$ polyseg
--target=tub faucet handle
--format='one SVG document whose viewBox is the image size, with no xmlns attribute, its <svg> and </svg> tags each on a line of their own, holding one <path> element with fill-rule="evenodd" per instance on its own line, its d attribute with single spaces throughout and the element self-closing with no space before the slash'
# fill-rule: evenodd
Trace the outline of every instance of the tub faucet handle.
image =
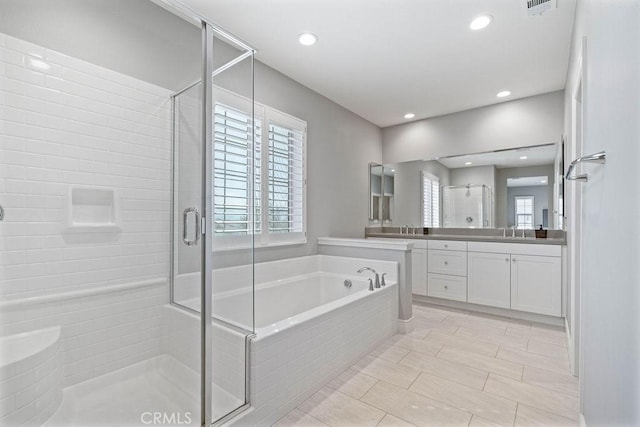
<svg viewBox="0 0 640 427">
<path fill-rule="evenodd" d="M 380 280 L 380 276 L 376 271 L 375 276 L 375 288 L 379 288 L 381 287 Z"/>
<path fill-rule="evenodd" d="M 374 291 L 374 289 L 373 280 L 370 278 L 368 278 L 369 284 L 369 291 Z"/>
<path fill-rule="evenodd" d="M 385 279 L 385 275 L 388 273 L 383 273 L 381 276 L 381 286 L 386 286 Z"/>
</svg>

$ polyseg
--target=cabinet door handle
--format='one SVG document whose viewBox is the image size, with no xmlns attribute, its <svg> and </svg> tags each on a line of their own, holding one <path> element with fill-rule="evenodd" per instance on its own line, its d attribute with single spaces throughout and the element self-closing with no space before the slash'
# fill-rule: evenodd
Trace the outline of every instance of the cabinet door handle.
<svg viewBox="0 0 640 427">
<path fill-rule="evenodd" d="M 446 248 L 448 248 L 448 245 L 446 244 L 443 246 Z"/>
<path fill-rule="evenodd" d="M 448 261 L 444 261 L 444 265 L 448 265 Z"/>
<path fill-rule="evenodd" d="M 516 260 L 515 257 L 514 259 L 513 257 L 512 262 L 514 262 L 515 264 Z"/>
<path fill-rule="evenodd" d="M 444 288 L 446 290 L 448 290 L 448 285 L 445 285 Z"/>
<path fill-rule="evenodd" d="M 509 258 L 505 258 L 505 261 L 508 262 L 509 260 Z"/>
</svg>

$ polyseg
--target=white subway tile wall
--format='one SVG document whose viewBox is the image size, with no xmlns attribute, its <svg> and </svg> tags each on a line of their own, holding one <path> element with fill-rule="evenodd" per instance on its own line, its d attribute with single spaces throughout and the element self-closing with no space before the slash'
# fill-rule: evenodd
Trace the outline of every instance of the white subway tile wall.
<svg viewBox="0 0 640 427">
<path fill-rule="evenodd" d="M 169 239 L 171 116 L 169 91 L 147 83 L 0 33 L 0 135 L 0 201 L 5 211 L 5 219 L 0 224 L 0 266 L 0 296 L 31 296 L 53 291 L 77 289 L 168 277 L 169 267 Z M 69 189 L 74 186 L 115 189 L 119 198 L 122 231 L 79 235 L 68 230 L 67 211 Z"/>
<path fill-rule="evenodd" d="M 0 226 L 0 336 L 56 325 L 62 326 L 62 353 L 65 387 L 160 354 L 161 308 L 169 299 L 171 116 L 170 91 L 147 83 L 0 33 L 0 202 L 6 213 Z M 119 201 L 121 231 L 73 233 L 68 228 L 68 193 L 73 186 L 115 190 Z"/>
</svg>

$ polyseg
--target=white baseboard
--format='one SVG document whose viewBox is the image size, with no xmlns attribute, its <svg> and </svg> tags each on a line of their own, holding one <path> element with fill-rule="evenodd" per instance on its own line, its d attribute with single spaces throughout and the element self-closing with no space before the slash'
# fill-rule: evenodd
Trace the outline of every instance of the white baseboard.
<svg viewBox="0 0 640 427">
<path fill-rule="evenodd" d="M 400 319 L 398 319 L 398 333 L 401 334 L 407 334 L 413 331 L 415 327 L 415 325 L 413 322 L 414 317 L 412 316 L 411 318 L 406 320 Z"/>
<path fill-rule="evenodd" d="M 586 427 L 586 421 L 583 413 L 580 413 L 579 416 L 579 423 L 580 427 Z"/>
<path fill-rule="evenodd" d="M 479 312 L 535 322 L 564 327 L 565 323 L 565 319 L 561 317 L 550 316 L 532 313 L 528 313 L 514 310 L 492 307 L 476 304 L 425 296 L 419 296 L 414 294 L 412 297 L 414 303 L 422 303 L 438 305 L 459 309 Z"/>
</svg>

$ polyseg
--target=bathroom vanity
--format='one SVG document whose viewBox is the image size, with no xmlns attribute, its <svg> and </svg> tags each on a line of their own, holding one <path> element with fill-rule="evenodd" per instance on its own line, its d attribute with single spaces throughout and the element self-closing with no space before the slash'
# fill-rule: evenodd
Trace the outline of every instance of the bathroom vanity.
<svg viewBox="0 0 640 427">
<path fill-rule="evenodd" d="M 412 240 L 413 244 L 411 255 L 411 277 L 413 300 L 472 308 L 471 303 L 477 309 L 482 307 L 498 309 L 500 314 L 508 314 L 518 318 L 521 313 L 529 313 L 557 318 L 563 317 L 562 255 L 564 238 L 538 239 L 529 237 L 521 238 L 511 238 L 498 236 L 466 235 L 431 235 L 367 232 L 367 238 L 380 239 Z"/>
</svg>

